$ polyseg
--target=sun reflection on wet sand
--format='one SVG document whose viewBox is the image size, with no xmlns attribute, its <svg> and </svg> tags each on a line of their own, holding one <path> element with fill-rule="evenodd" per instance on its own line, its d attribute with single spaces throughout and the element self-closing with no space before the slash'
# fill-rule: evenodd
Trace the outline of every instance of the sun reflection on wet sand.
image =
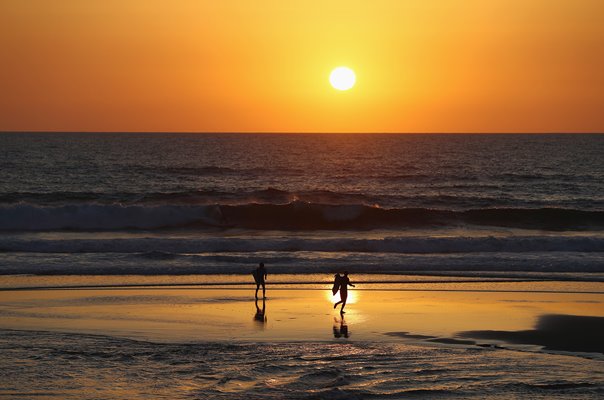
<svg viewBox="0 0 604 400">
<path fill-rule="evenodd" d="M 339 295 L 333 296 L 330 289 L 318 290 L 268 289 L 266 302 L 255 303 L 252 290 L 221 289 L 146 288 L 140 289 L 72 290 L 28 290 L 0 292 L 0 328 L 94 333 L 163 341 L 181 341 L 232 340 L 237 341 L 334 340 L 334 329 L 336 323 L 341 338 L 345 338 L 340 313 L 332 308 Z M 514 331 L 532 328 L 540 316 L 546 314 L 604 316 L 604 295 L 592 293 L 549 293 L 406 291 L 366 290 L 361 286 L 350 290 L 344 320 L 351 340 L 397 340 L 390 333 L 406 332 L 412 335 L 453 336 L 458 332 L 482 330 L 499 330 Z"/>
</svg>

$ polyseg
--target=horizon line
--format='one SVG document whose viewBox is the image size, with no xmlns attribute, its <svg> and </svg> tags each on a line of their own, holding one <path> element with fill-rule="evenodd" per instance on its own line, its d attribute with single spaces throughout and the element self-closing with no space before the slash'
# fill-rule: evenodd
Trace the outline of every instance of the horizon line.
<svg viewBox="0 0 604 400">
<path fill-rule="evenodd" d="M 113 130 L 107 131 L 81 130 L 5 130 L 0 130 L 0 134 L 25 133 L 41 133 L 45 134 L 64 133 L 97 134 L 295 134 L 371 134 L 406 135 L 555 135 L 592 134 L 599 135 L 604 134 L 604 131 L 542 131 L 512 132 L 501 131 L 481 132 L 418 132 L 370 131 L 357 132 L 349 131 L 336 131 L 332 132 L 326 131 L 311 131 L 307 132 L 301 131 L 123 131 Z"/>
</svg>

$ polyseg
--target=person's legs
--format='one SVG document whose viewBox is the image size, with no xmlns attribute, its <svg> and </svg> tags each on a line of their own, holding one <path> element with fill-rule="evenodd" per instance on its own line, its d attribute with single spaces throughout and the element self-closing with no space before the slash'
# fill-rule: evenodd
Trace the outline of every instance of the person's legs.
<svg viewBox="0 0 604 400">
<path fill-rule="evenodd" d="M 339 301 L 335 303 L 333 308 L 336 309 L 338 305 L 342 303 L 344 301 L 345 297 L 344 296 L 346 295 L 341 292 L 340 293 L 340 301 Z"/>
<path fill-rule="evenodd" d="M 344 308 L 346 304 L 347 298 L 347 293 L 343 294 L 342 293 L 342 297 L 341 301 L 342 305 L 340 312 L 343 313 L 344 313 Z"/>
<path fill-rule="evenodd" d="M 260 285 L 261 284 L 257 284 L 256 290 L 255 293 L 255 298 L 258 299 L 258 292 Z"/>
<path fill-rule="evenodd" d="M 262 285 L 263 293 L 263 299 L 267 298 L 266 297 L 265 292 L 265 284 L 263 281 Z"/>
</svg>

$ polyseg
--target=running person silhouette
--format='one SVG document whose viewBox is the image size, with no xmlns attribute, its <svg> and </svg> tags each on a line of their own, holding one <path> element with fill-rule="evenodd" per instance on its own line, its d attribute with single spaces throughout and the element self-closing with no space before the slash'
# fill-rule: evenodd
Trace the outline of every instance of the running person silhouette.
<svg viewBox="0 0 604 400">
<path fill-rule="evenodd" d="M 345 313 L 344 308 L 346 304 L 348 293 L 347 294 L 348 289 L 348 285 L 349 286 L 355 287 L 355 285 L 351 283 L 348 277 L 348 271 L 345 271 L 343 276 L 339 277 L 340 284 L 339 289 L 341 298 L 342 299 L 334 304 L 334 309 L 338 307 L 336 306 L 341 303 L 342 304 L 341 308 L 340 313 L 343 314 Z"/>
</svg>

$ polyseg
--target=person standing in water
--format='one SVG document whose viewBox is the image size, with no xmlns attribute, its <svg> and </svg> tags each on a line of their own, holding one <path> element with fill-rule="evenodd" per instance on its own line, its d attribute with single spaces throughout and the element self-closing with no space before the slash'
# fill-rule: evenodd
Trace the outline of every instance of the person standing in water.
<svg viewBox="0 0 604 400">
<path fill-rule="evenodd" d="M 253 276 L 256 284 L 256 287 L 255 298 L 258 299 L 258 291 L 260 287 L 261 286 L 262 286 L 263 292 L 263 299 L 266 299 L 265 292 L 265 281 L 267 277 L 267 272 L 265 268 L 264 263 L 260 262 L 259 267 L 255 269 L 252 273 Z"/>
<path fill-rule="evenodd" d="M 341 299 L 341 300 L 334 304 L 334 309 L 336 308 L 338 304 L 342 304 L 341 308 L 340 313 L 343 314 L 345 313 L 344 308 L 346 304 L 348 293 L 347 294 L 348 286 L 356 287 L 355 286 L 355 285 L 351 283 L 348 277 L 348 271 L 345 271 L 343 276 L 340 276 L 339 279 L 340 284 L 339 288 Z"/>
</svg>

